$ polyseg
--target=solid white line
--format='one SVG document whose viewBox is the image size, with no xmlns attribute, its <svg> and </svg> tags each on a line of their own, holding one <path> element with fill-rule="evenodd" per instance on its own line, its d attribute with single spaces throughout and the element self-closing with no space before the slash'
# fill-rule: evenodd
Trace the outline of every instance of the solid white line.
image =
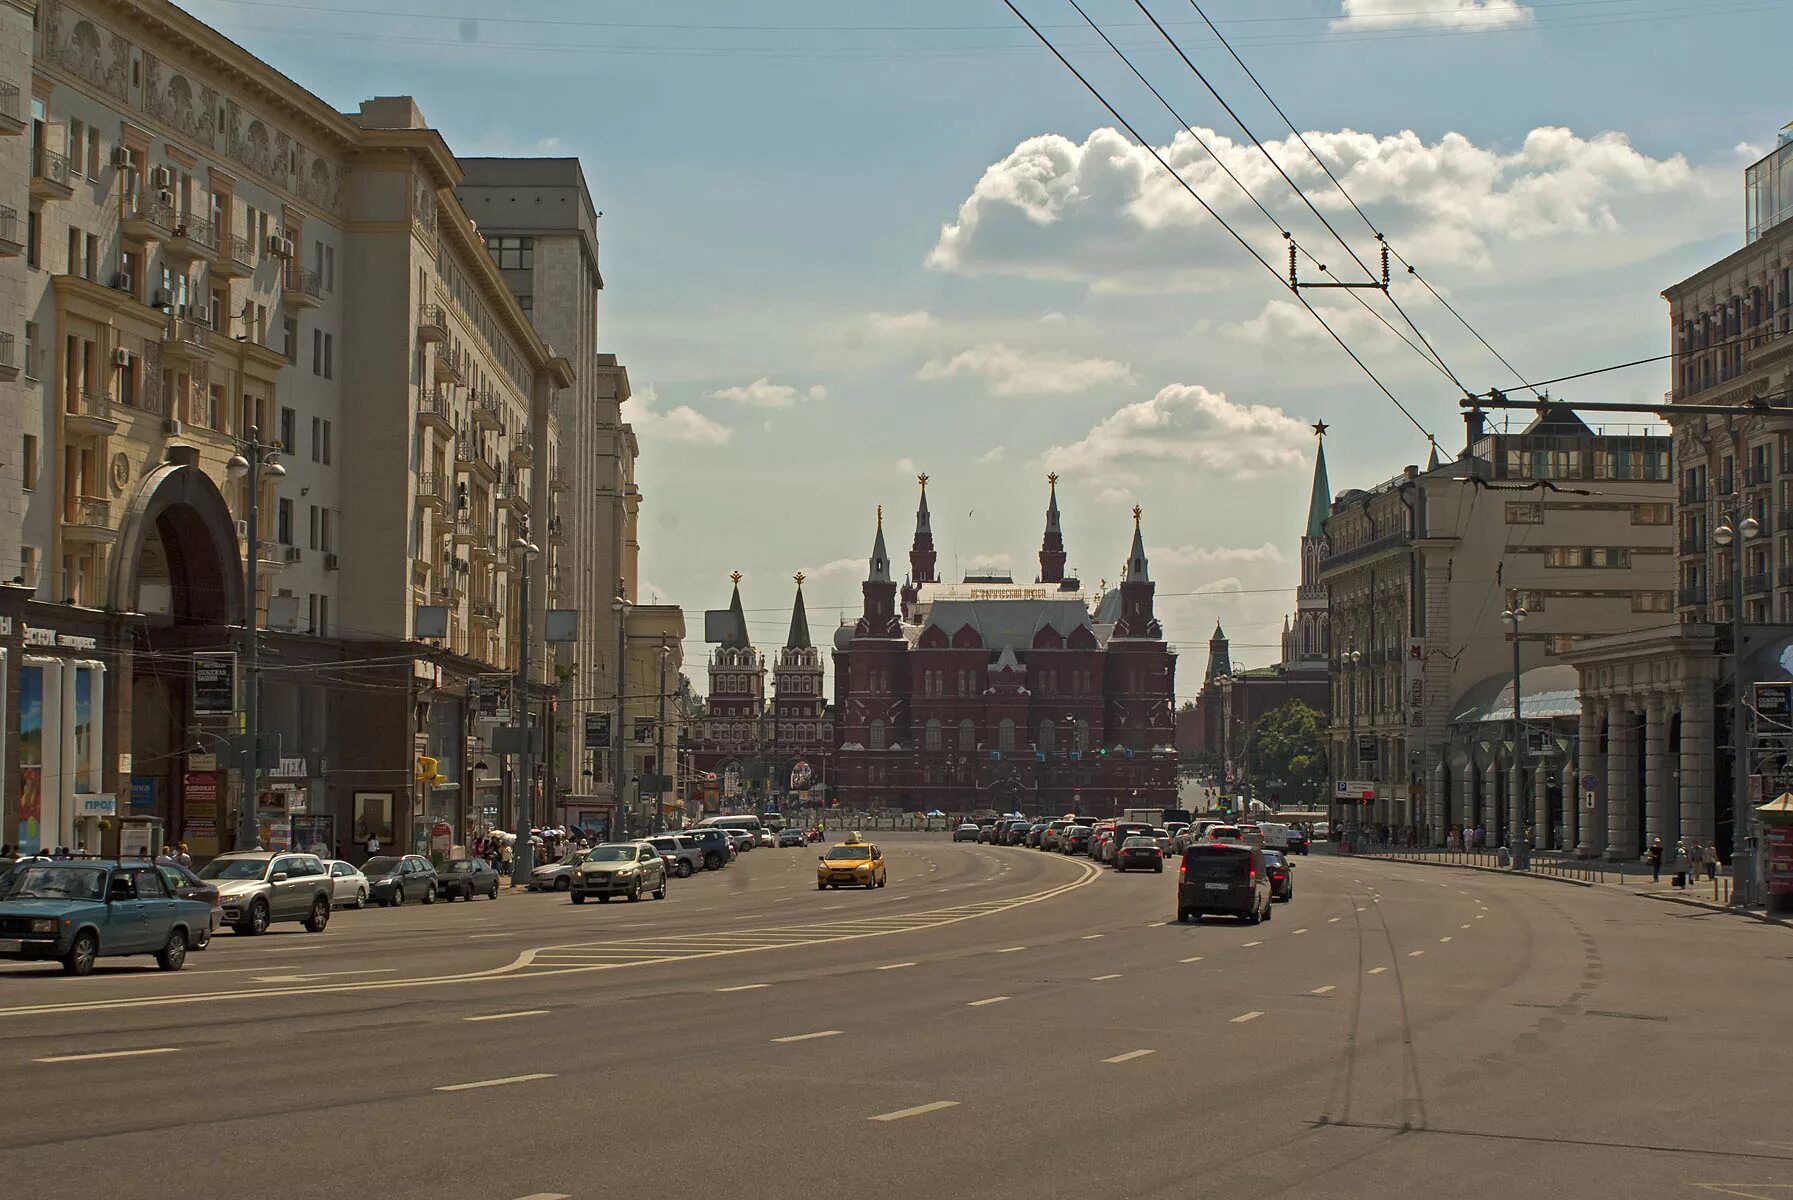
<svg viewBox="0 0 1793 1200">
<path fill-rule="evenodd" d="M 456 1092 L 554 1078 L 556 1075 L 545 1073 L 535 1073 L 524 1075 L 484 1080 L 460 1084 L 437 1086 L 431 1090 L 439 1092 Z"/>
<path fill-rule="evenodd" d="M 910 967 L 917 965 L 915 962 L 898 962 L 877 967 L 876 970 L 885 971 Z"/>
<path fill-rule="evenodd" d="M 476 1015 L 463 1018 L 464 1021 L 479 1022 L 519 1018 L 547 1014 L 549 1010 L 540 1009 L 536 1010 L 524 1010 L 500 1013 Z"/>
<path fill-rule="evenodd" d="M 1155 1050 L 1145 1049 L 1138 1049 L 1101 1060 L 1104 1064 L 1119 1064 L 1154 1054 Z"/>
<path fill-rule="evenodd" d="M 1013 946 L 994 951 L 994 953 L 1000 954 L 1004 954 L 1023 951 L 1029 947 L 1023 946 Z"/>
<path fill-rule="evenodd" d="M 1196 956 L 1182 959 L 1181 958 L 1180 962 L 1185 964 L 1203 961 L 1203 956 Z"/>
<path fill-rule="evenodd" d="M 1421 956 L 1426 952 L 1422 950 L 1409 951 L 1408 957 L 1416 957 Z"/>
<path fill-rule="evenodd" d="M 1245 1023 L 1256 1019 L 1266 1014 L 1261 1011 L 1251 1011 L 1231 1019 L 1231 1023 Z"/>
<path fill-rule="evenodd" d="M 763 989 L 772 986 L 763 982 L 753 984 L 739 985 L 714 989 L 719 993 L 743 992 L 742 991 Z"/>
<path fill-rule="evenodd" d="M 825 1030 L 799 1035 L 791 1035 L 772 1039 L 773 1043 L 784 1044 L 831 1037 L 840 1035 L 843 1031 L 837 1030 Z"/>
<path fill-rule="evenodd" d="M 179 1052 L 179 1048 L 171 1047 L 86 1053 L 35 1058 L 34 1062 L 47 1064 L 156 1055 Z"/>
<path fill-rule="evenodd" d="M 1309 994 L 1316 995 L 1324 995 L 1330 993 L 1335 990 L 1335 985 L 1327 985 L 1311 990 Z"/>
<path fill-rule="evenodd" d="M 1249 948 L 1259 946 L 1264 943 L 1261 941 L 1253 941 L 1243 944 L 1242 948 Z"/>
<path fill-rule="evenodd" d="M 1108 974 L 1092 977 L 1090 981 L 1104 981 L 1122 977 L 1117 973 L 1115 974 Z"/>
<path fill-rule="evenodd" d="M 956 1101 L 938 1101 L 867 1118 L 873 1121 L 888 1122 L 925 1114 L 956 1106 L 960 1103 Z"/>
<path fill-rule="evenodd" d="M 1376 975 L 1385 972 L 1388 968 L 1384 966 L 1370 969 L 1368 973 L 1372 975 Z"/>
<path fill-rule="evenodd" d="M 995 996 L 975 1001 L 969 1002 L 967 1006 L 976 1007 L 990 1005 L 1008 1000 L 1011 997 L 1005 996 Z"/>
</svg>

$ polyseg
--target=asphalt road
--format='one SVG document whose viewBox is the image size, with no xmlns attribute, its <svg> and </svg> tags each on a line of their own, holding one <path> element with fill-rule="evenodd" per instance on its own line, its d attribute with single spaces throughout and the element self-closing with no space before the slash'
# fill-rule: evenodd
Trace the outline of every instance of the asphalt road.
<svg viewBox="0 0 1793 1200">
<path fill-rule="evenodd" d="M 1787 1196 L 1793 1193 L 1793 1140 L 1783 1116 L 1793 1058 L 1783 1027 L 1793 955 L 1789 931 L 1597 889 L 1420 866 L 1316 857 L 1297 861 L 1296 897 L 1265 926 L 1174 923 L 1174 873 L 1118 876 L 1060 856 L 896 834 L 888 839 L 889 888 L 817 892 L 810 851 L 757 850 L 726 871 L 672 881 L 668 900 L 579 906 L 542 894 L 339 914 L 321 936 L 282 926 L 260 939 L 223 934 L 175 976 L 134 960 L 108 960 L 87 980 L 28 967 L 0 966 L 0 1181 L 35 1199 L 143 1196 L 454 1197 L 467 1200 L 656 1195 L 919 1197 L 1509 1197 Z"/>
</svg>

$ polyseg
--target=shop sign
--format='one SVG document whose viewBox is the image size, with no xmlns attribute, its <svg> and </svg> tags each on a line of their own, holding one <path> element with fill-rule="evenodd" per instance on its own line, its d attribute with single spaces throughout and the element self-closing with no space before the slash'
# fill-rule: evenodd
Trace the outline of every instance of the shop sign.
<svg viewBox="0 0 1793 1200">
<path fill-rule="evenodd" d="M 78 815 L 85 817 L 107 817 L 116 815 L 117 809 L 116 796 L 109 794 L 101 795 L 81 795 L 76 797 L 78 804 Z"/>
<path fill-rule="evenodd" d="M 61 633 L 53 630 L 25 625 L 23 628 L 22 645 L 29 647 L 78 650 L 98 650 L 98 641 L 96 637 Z"/>
<path fill-rule="evenodd" d="M 195 771 L 186 773 L 183 782 L 184 833 L 187 838 L 217 838 L 219 780 L 216 771 Z"/>
<path fill-rule="evenodd" d="M 236 684 L 237 655 L 233 652 L 196 652 L 194 656 L 193 679 L 194 715 L 232 715 L 237 709 Z"/>
<path fill-rule="evenodd" d="M 14 625 L 12 616 L 0 616 L 0 637 L 6 637 L 10 638 L 14 633 Z"/>
<path fill-rule="evenodd" d="M 273 773 L 278 777 L 301 778 L 308 777 L 306 760 L 302 757 L 283 757 L 278 760 L 277 768 Z"/>
<path fill-rule="evenodd" d="M 133 776 L 130 781 L 129 808 L 132 813 L 152 813 L 156 807 L 156 780 L 151 777 Z"/>
</svg>

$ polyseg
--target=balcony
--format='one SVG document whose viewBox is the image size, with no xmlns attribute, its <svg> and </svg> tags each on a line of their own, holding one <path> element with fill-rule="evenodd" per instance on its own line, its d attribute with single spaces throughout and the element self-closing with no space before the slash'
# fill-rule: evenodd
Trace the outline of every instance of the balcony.
<svg viewBox="0 0 1793 1200">
<path fill-rule="evenodd" d="M 117 422 L 113 419 L 111 402 L 105 394 L 91 391 L 76 391 L 71 388 L 65 396 L 64 411 L 64 427 L 72 433 L 102 436 L 113 434 L 117 427 Z"/>
<path fill-rule="evenodd" d="M 1680 588 L 1678 594 L 1678 605 L 1682 607 L 1704 605 L 1708 602 L 1708 593 L 1705 585 L 1695 585 Z"/>
<path fill-rule="evenodd" d="M 21 239 L 23 235 L 16 210 L 9 206 L 0 206 L 0 258 L 17 257 L 24 253 L 25 248 Z"/>
<path fill-rule="evenodd" d="M 1334 549 L 1322 562 L 1321 571 L 1330 574 L 1349 564 L 1368 559 L 1408 545 L 1412 537 L 1403 530 L 1375 538 L 1343 550 Z"/>
<path fill-rule="evenodd" d="M 234 236 L 221 237 L 209 274 L 216 279 L 246 278 L 253 275 L 256 267 L 256 245 L 253 238 Z"/>
<path fill-rule="evenodd" d="M 490 545 L 491 538 L 485 523 L 470 515 L 457 516 L 454 527 L 454 544 L 477 549 L 482 549 Z"/>
<path fill-rule="evenodd" d="M 1793 567 L 1785 567 L 1779 568 L 1778 577 L 1779 586 L 1784 587 L 1793 587 Z"/>
<path fill-rule="evenodd" d="M 1680 555 L 1704 555 L 1707 551 L 1707 538 L 1702 535 L 1683 535 L 1680 541 Z"/>
<path fill-rule="evenodd" d="M 63 533 L 66 539 L 91 543 L 111 543 L 117 539 L 117 530 L 112 527 L 110 501 L 102 498 L 76 496 L 64 498 Z"/>
<path fill-rule="evenodd" d="M 69 160 L 66 155 L 54 152 L 41 144 L 33 147 L 30 194 L 33 198 L 47 200 L 68 199 L 73 196 Z"/>
<path fill-rule="evenodd" d="M 519 482 L 500 482 L 494 489 L 495 496 L 499 503 L 514 513 L 527 514 L 530 507 L 527 489 Z"/>
<path fill-rule="evenodd" d="M 470 607 L 470 616 L 473 624 L 491 627 L 496 627 L 498 614 L 496 605 L 489 602 L 475 602 Z"/>
<path fill-rule="evenodd" d="M 570 478 L 562 470 L 555 470 L 549 479 L 548 484 L 550 490 L 557 493 L 563 493 L 570 490 L 572 486 Z"/>
<path fill-rule="evenodd" d="M 556 515 L 549 518 L 547 525 L 548 542 L 552 546 L 558 546 L 564 542 L 564 525 L 561 517 Z"/>
<path fill-rule="evenodd" d="M 445 341 L 448 335 L 446 314 L 444 308 L 438 305 L 424 305 L 420 311 L 417 335 L 420 343 L 439 343 Z"/>
<path fill-rule="evenodd" d="M 1746 465 L 1743 471 L 1743 482 L 1745 487 L 1762 487 L 1771 485 L 1773 478 L 1773 473 L 1770 465 L 1766 463 L 1751 463 Z"/>
<path fill-rule="evenodd" d="M 212 356 L 212 332 L 208 326 L 192 318 L 172 317 L 167 323 L 162 344 L 162 352 L 165 361 L 201 362 L 210 360 Z"/>
<path fill-rule="evenodd" d="M 450 481 L 444 476 L 433 473 L 424 473 L 419 476 L 418 481 L 417 502 L 421 505 L 439 511 L 445 511 L 450 506 Z"/>
<path fill-rule="evenodd" d="M 419 387 L 417 416 L 418 424 L 434 431 L 445 439 L 454 436 L 454 427 L 451 408 L 446 393 L 439 387 L 424 385 Z"/>
<path fill-rule="evenodd" d="M 495 483 L 499 477 L 498 468 L 490 453 L 466 440 L 456 445 L 456 468 L 458 472 L 472 473 L 483 478 L 489 483 Z"/>
<path fill-rule="evenodd" d="M 288 309 L 312 308 L 322 304 L 322 281 L 318 272 L 302 268 L 289 262 L 283 277 L 282 300 Z"/>
<path fill-rule="evenodd" d="M 1710 498 L 1709 489 L 1703 486 L 1689 486 L 1683 485 L 1679 491 L 1679 500 L 1682 505 L 1704 505 Z"/>
<path fill-rule="evenodd" d="M 501 432 L 503 428 L 503 410 L 502 403 L 494 393 L 488 390 L 478 393 L 470 398 L 470 408 L 475 428 Z"/>
<path fill-rule="evenodd" d="M 121 217 L 121 233 L 125 238 L 145 242 L 159 242 L 172 236 L 176 223 L 176 214 L 172 205 L 158 201 L 147 202 L 140 199 L 136 203 L 127 205 Z"/>
<path fill-rule="evenodd" d="M 465 381 L 463 355 L 457 350 L 443 343 L 438 343 L 436 353 L 436 380 L 461 384 Z"/>
<path fill-rule="evenodd" d="M 17 355 L 15 335 L 0 331 L 0 381 L 12 381 L 18 378 L 20 371 L 20 365 Z"/>
<path fill-rule="evenodd" d="M 521 441 L 513 443 L 510 450 L 509 461 L 512 466 L 519 469 L 534 467 L 533 447 L 529 444 Z"/>
<path fill-rule="evenodd" d="M 178 218 L 169 236 L 161 243 L 164 257 L 184 266 L 200 261 L 209 262 L 218 254 L 217 229 L 210 221 L 189 214 Z"/>
<path fill-rule="evenodd" d="M 257 542 L 257 562 L 261 570 L 277 570 L 285 567 L 289 561 L 285 546 L 276 541 L 264 539 Z"/>
<path fill-rule="evenodd" d="M 1757 595 L 1766 593 L 1770 590 L 1772 576 L 1767 572 L 1746 576 L 1743 581 L 1743 590 L 1745 595 Z"/>
<path fill-rule="evenodd" d="M 1723 576 L 1712 580 L 1709 586 L 1709 591 L 1712 599 L 1716 601 L 1727 601 L 1731 599 L 1734 591 L 1732 578 L 1727 571 Z"/>
<path fill-rule="evenodd" d="M 0 79 L 0 135 L 15 136 L 23 133 L 29 126 L 21 100 L 21 92 L 18 84 L 10 80 Z"/>
</svg>

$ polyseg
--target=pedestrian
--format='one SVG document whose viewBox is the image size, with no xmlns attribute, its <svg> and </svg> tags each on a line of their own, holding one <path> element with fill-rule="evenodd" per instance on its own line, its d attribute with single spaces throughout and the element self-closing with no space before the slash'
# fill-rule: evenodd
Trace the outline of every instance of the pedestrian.
<svg viewBox="0 0 1793 1200">
<path fill-rule="evenodd" d="M 1674 856 L 1675 880 L 1675 886 L 1680 887 L 1686 886 L 1690 877 L 1691 863 L 1691 856 L 1685 841 L 1677 841 Z"/>
<path fill-rule="evenodd" d="M 178 842 L 175 860 L 181 867 L 192 868 L 193 862 L 187 843 L 183 842 Z"/>
<path fill-rule="evenodd" d="M 1688 881 L 1690 887 L 1703 873 L 1704 848 L 1698 839 L 1687 839 L 1685 843 L 1687 850 L 1690 866 L 1690 873 Z"/>
<path fill-rule="evenodd" d="M 1660 838 L 1653 840 L 1652 844 L 1647 853 L 1647 859 L 1651 867 L 1653 882 L 1659 882 L 1664 851 Z"/>
<path fill-rule="evenodd" d="M 380 848 L 380 843 L 377 837 L 374 833 L 370 832 L 367 838 L 366 845 L 367 854 L 370 858 L 379 854 Z"/>
<path fill-rule="evenodd" d="M 514 851 L 511 842 L 505 842 L 500 852 L 501 862 L 501 873 L 508 878 L 512 875 Z"/>
</svg>

